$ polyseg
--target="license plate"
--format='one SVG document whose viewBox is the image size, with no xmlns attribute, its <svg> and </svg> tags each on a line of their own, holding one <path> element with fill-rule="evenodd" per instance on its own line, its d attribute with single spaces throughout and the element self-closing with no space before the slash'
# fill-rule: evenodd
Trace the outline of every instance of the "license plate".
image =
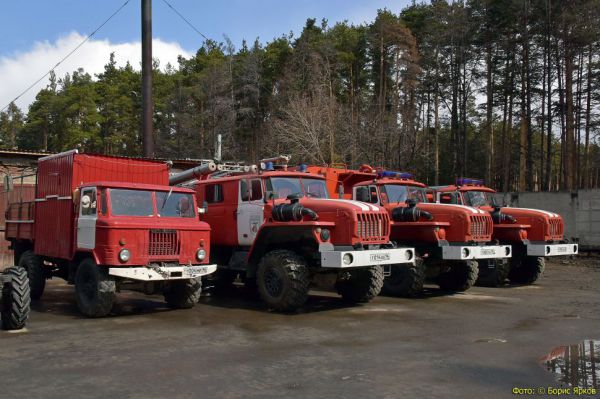
<svg viewBox="0 0 600 399">
<path fill-rule="evenodd" d="M 374 254 L 370 254 L 370 261 L 373 262 L 381 262 L 388 261 L 391 259 L 391 255 L 388 253 L 376 253 Z"/>
<path fill-rule="evenodd" d="M 562 246 L 558 246 L 560 247 L 557 247 L 557 252 L 560 253 L 566 253 L 567 251 L 567 247 Z"/>
<path fill-rule="evenodd" d="M 481 253 L 483 255 L 495 255 L 495 251 L 494 249 L 490 249 L 482 248 Z"/>
<path fill-rule="evenodd" d="M 187 266 L 183 268 L 184 272 L 193 278 L 200 276 L 201 276 L 206 273 L 206 267 L 201 266 L 191 267 L 187 267 Z"/>
</svg>

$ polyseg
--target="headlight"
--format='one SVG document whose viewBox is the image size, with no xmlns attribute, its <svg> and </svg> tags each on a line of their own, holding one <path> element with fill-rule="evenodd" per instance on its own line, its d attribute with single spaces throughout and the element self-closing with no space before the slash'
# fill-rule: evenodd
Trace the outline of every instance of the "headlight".
<svg viewBox="0 0 600 399">
<path fill-rule="evenodd" d="M 467 248 L 463 248 L 462 251 L 463 258 L 465 258 L 469 257 L 470 253 L 470 250 Z"/>
<path fill-rule="evenodd" d="M 343 255 L 343 263 L 346 265 L 350 265 L 353 261 L 353 256 L 351 254 L 347 253 Z"/>
<path fill-rule="evenodd" d="M 129 261 L 131 257 L 131 255 L 130 251 L 126 249 L 122 249 L 119 253 L 119 257 L 120 261 L 125 262 Z"/>
<path fill-rule="evenodd" d="M 204 260 L 206 256 L 206 251 L 203 249 L 199 249 L 196 254 L 196 258 L 200 261 Z"/>
</svg>

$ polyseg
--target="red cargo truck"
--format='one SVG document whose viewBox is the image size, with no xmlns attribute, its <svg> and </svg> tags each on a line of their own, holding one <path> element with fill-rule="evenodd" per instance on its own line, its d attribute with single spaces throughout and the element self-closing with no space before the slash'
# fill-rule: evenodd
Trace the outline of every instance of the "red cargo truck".
<svg viewBox="0 0 600 399">
<path fill-rule="evenodd" d="M 492 279 L 501 284 L 507 277 L 512 282 L 522 284 L 531 284 L 539 278 L 545 269 L 545 257 L 557 256 L 574 255 L 578 253 L 578 244 L 567 242 L 564 238 L 564 224 L 561 216 L 553 212 L 537 209 L 502 207 L 495 201 L 493 189 L 486 187 L 482 179 L 461 178 L 453 185 L 434 187 L 437 192 L 437 202 L 451 204 L 462 204 L 480 209 L 490 214 L 494 221 L 494 227 L 493 238 L 501 243 L 511 245 L 513 249 L 513 256 L 506 269 L 499 273 L 492 269 Z"/>
<path fill-rule="evenodd" d="M 74 150 L 38 159 L 35 201 L 10 203 L 6 212 L 6 239 L 10 241 L 15 257 L 15 263 L 26 269 L 29 277 L 32 298 L 39 298 L 44 290 L 46 278 L 60 277 L 75 285 L 77 305 L 84 315 L 91 317 L 104 316 L 110 312 L 118 289 L 132 289 L 152 293 L 162 292 L 168 305 L 175 308 L 190 308 L 197 302 L 201 289 L 200 277 L 216 270 L 216 266 L 208 264 L 210 245 L 210 227 L 200 220 L 193 191 L 176 187 L 170 187 L 168 166 L 162 162 L 107 156 L 81 154 Z"/>
<path fill-rule="evenodd" d="M 342 165 L 308 166 L 308 171 L 325 177 L 330 195 L 382 206 L 389 212 L 391 221 L 391 240 L 400 245 L 409 245 L 415 247 L 421 259 L 412 268 L 400 267 L 392 267 L 389 275 L 384 281 L 384 293 L 400 296 L 415 296 L 421 291 L 426 277 L 433 279 L 446 291 L 465 291 L 477 281 L 479 268 L 502 263 L 512 255 L 510 245 L 497 245 L 492 239 L 493 220 L 489 214 L 474 208 L 466 206 L 434 204 L 428 202 L 428 193 L 426 185 L 415 180 L 412 174 L 376 169 L 364 164 L 359 170 L 350 169 Z"/>
</svg>

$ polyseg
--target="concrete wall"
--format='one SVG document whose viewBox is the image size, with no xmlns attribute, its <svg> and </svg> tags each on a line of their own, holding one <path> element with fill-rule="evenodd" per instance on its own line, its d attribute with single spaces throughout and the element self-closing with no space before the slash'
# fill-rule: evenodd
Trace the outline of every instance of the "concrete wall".
<svg viewBox="0 0 600 399">
<path fill-rule="evenodd" d="M 541 209 L 561 214 L 565 223 L 565 238 L 572 239 L 578 239 L 582 249 L 600 250 L 600 189 L 582 190 L 573 193 L 565 192 L 530 192 L 508 193 L 498 193 L 496 198 L 499 203 L 517 207 Z"/>
</svg>

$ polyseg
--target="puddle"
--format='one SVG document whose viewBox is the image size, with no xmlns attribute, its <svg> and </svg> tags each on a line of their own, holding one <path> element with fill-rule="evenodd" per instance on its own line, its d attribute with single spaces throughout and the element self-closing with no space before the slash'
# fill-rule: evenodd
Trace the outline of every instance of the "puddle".
<svg viewBox="0 0 600 399">
<path fill-rule="evenodd" d="M 578 345 L 562 346 L 555 348 L 540 360 L 547 370 L 554 374 L 559 382 L 572 387 L 600 389 L 600 340 L 586 340 Z"/>
</svg>

